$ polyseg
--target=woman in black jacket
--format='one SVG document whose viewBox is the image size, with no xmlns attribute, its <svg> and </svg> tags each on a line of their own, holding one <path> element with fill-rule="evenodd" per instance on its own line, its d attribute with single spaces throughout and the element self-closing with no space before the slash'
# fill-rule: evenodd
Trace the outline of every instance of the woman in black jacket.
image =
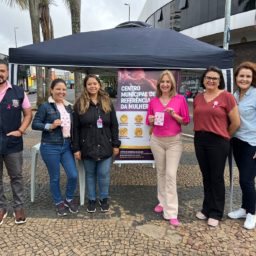
<svg viewBox="0 0 256 256">
<path fill-rule="evenodd" d="M 112 161 L 112 156 L 116 156 L 119 152 L 120 142 L 118 138 L 118 124 L 115 110 L 107 93 L 101 89 L 101 83 L 98 77 L 94 75 L 88 75 L 84 81 L 84 91 L 75 103 L 74 122 L 74 134 L 73 147 L 75 158 L 79 160 L 82 158 L 86 172 L 86 178 L 88 202 L 87 211 L 91 213 L 96 212 L 96 185 L 98 182 L 99 202 L 102 212 L 107 212 L 109 209 L 108 198 L 109 194 L 110 174 L 110 168 Z"/>
</svg>

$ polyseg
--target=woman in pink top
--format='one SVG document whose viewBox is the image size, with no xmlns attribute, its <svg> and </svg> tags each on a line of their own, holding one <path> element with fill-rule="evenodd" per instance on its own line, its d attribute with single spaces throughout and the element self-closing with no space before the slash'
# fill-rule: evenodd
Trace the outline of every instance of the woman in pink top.
<svg viewBox="0 0 256 256">
<path fill-rule="evenodd" d="M 209 67 L 204 73 L 202 77 L 202 84 L 206 92 L 198 94 L 194 100 L 194 126 L 195 134 L 194 141 L 196 156 L 203 176 L 204 194 L 204 199 L 202 209 L 201 211 L 197 212 L 196 217 L 202 220 L 208 220 L 208 226 L 217 227 L 223 215 L 225 198 L 224 169 L 230 146 L 230 136 L 238 129 L 240 122 L 238 110 L 234 96 L 230 93 L 224 90 L 225 86 L 222 71 L 216 67 Z"/>
<path fill-rule="evenodd" d="M 178 226 L 179 222 L 177 218 L 178 212 L 178 198 L 176 184 L 176 175 L 182 151 L 181 130 L 181 124 L 187 125 L 190 121 L 188 106 L 184 96 L 176 94 L 176 81 L 171 71 L 165 70 L 160 76 L 157 83 L 156 97 L 152 98 L 149 104 L 146 121 L 148 125 L 152 126 L 152 133 L 150 143 L 151 149 L 155 160 L 157 171 L 157 187 L 159 204 L 154 209 L 155 212 L 162 213 L 164 218 L 169 220 L 171 225 Z"/>
</svg>

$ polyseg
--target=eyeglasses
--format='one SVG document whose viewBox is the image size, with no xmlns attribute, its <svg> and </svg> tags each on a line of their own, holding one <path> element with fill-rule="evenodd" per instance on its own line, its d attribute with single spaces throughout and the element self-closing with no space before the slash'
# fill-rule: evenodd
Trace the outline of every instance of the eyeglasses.
<svg viewBox="0 0 256 256">
<path fill-rule="evenodd" d="M 216 82 L 221 79 L 217 77 L 213 77 L 205 76 L 205 79 L 209 81 L 213 80 L 211 81 Z"/>
</svg>

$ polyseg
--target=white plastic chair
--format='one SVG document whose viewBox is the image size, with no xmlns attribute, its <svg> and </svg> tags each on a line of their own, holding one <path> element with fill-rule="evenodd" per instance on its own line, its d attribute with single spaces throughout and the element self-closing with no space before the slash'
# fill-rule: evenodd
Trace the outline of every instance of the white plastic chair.
<svg viewBox="0 0 256 256">
<path fill-rule="evenodd" d="M 31 202 L 34 202 L 35 196 L 36 177 L 37 171 L 37 166 L 38 156 L 40 153 L 40 142 L 32 147 L 31 168 Z M 77 164 L 78 173 L 79 179 L 80 201 L 80 206 L 84 205 L 85 195 L 85 172 L 84 167 L 82 161 L 78 161 Z"/>
</svg>

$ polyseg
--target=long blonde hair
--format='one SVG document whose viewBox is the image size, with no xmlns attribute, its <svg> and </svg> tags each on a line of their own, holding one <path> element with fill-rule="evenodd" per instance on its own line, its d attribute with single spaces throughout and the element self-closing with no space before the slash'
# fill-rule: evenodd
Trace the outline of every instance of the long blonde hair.
<svg viewBox="0 0 256 256">
<path fill-rule="evenodd" d="M 101 106 L 103 111 L 106 113 L 110 112 L 111 110 L 111 102 L 108 94 L 102 89 L 102 85 L 100 80 L 97 75 L 90 74 L 86 76 L 84 80 L 84 86 L 83 91 L 78 99 L 76 100 L 75 105 L 75 109 L 79 111 L 78 112 L 79 114 L 83 114 L 86 113 L 89 108 L 91 99 L 89 94 L 86 88 L 87 80 L 88 82 L 89 78 L 93 78 L 96 79 L 100 86 L 100 90 L 98 91 L 97 100 Z"/>
<path fill-rule="evenodd" d="M 159 99 L 160 96 L 161 98 L 162 92 L 160 88 L 160 84 L 164 76 L 167 75 L 171 82 L 171 89 L 169 95 L 171 97 L 175 95 L 176 93 L 176 81 L 172 72 L 168 70 L 164 70 L 160 75 L 160 76 L 157 82 L 157 86 L 156 95 Z"/>
</svg>

